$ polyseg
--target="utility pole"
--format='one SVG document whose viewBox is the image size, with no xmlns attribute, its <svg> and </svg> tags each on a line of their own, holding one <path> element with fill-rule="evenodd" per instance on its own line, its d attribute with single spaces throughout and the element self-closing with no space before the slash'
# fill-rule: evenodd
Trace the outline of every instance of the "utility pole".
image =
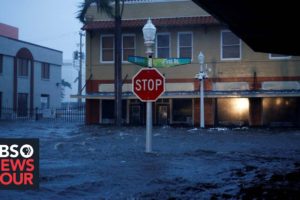
<svg viewBox="0 0 300 200">
<path fill-rule="evenodd" d="M 80 37 L 79 52 L 79 63 L 78 80 L 78 96 L 81 96 L 82 92 L 82 60 L 83 56 L 82 47 L 83 46 L 82 42 L 82 38 L 84 35 L 84 33 L 80 31 L 79 33 Z M 81 107 L 82 105 L 82 98 L 78 98 L 78 107 Z"/>
<path fill-rule="evenodd" d="M 120 0 L 115 0 L 115 76 L 114 74 L 115 80 L 115 125 L 119 128 L 122 124 L 122 76 L 121 61 L 122 57 L 121 52 L 122 54 L 121 47 L 121 31 L 122 33 L 121 27 L 122 23 L 121 19 L 120 4 Z"/>
</svg>

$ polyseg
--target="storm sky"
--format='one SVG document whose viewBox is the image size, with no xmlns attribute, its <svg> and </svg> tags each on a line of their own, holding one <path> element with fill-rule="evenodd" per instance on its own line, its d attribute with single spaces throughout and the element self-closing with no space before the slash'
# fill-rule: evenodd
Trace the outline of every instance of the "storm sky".
<svg viewBox="0 0 300 200">
<path fill-rule="evenodd" d="M 79 39 L 79 32 L 82 25 L 76 18 L 76 15 L 78 11 L 78 5 L 84 0 L 0 0 L 0 23 L 7 24 L 19 28 L 19 39 L 25 41 L 63 51 L 63 60 L 72 59 L 72 52 L 78 49 Z"/>
</svg>

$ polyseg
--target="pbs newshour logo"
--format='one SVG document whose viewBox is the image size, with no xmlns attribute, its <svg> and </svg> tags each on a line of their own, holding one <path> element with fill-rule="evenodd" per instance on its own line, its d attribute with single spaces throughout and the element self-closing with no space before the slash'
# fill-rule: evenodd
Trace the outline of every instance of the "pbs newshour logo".
<svg viewBox="0 0 300 200">
<path fill-rule="evenodd" d="M 37 189 L 39 186 L 39 139 L 0 139 L 0 189 Z"/>
</svg>

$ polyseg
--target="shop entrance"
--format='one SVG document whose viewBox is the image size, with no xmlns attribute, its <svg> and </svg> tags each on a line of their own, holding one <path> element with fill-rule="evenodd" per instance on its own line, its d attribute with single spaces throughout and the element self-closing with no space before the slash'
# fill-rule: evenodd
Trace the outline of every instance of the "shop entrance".
<svg viewBox="0 0 300 200">
<path fill-rule="evenodd" d="M 141 120 L 141 106 L 139 105 L 131 105 L 130 110 L 130 122 L 131 124 L 136 125 L 140 124 Z"/>
<path fill-rule="evenodd" d="M 219 125 L 226 126 L 245 126 L 249 125 L 249 102 L 248 98 L 220 98 L 218 99 L 217 100 L 217 121 Z"/>
<path fill-rule="evenodd" d="M 168 123 L 168 109 L 169 111 L 168 105 L 158 105 L 157 108 L 157 124 L 160 125 L 167 125 Z"/>
<path fill-rule="evenodd" d="M 129 111 L 130 115 L 129 120 L 130 118 L 130 124 L 135 125 L 140 125 L 145 124 L 145 104 L 141 102 L 138 100 L 131 100 L 131 103 L 129 107 Z"/>
</svg>

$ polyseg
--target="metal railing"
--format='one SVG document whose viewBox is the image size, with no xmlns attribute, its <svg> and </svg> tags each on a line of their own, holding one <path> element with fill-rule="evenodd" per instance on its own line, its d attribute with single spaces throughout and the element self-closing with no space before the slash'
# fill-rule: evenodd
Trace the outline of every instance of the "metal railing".
<svg viewBox="0 0 300 200">
<path fill-rule="evenodd" d="M 0 120 L 34 120 L 38 121 L 39 120 L 51 120 L 55 121 L 58 120 L 58 121 L 83 122 L 85 121 L 85 106 L 81 106 L 83 107 L 65 108 L 54 108 L 44 109 L 36 108 L 31 110 L 29 109 L 17 109 L 2 107 L 0 110 Z"/>
</svg>

